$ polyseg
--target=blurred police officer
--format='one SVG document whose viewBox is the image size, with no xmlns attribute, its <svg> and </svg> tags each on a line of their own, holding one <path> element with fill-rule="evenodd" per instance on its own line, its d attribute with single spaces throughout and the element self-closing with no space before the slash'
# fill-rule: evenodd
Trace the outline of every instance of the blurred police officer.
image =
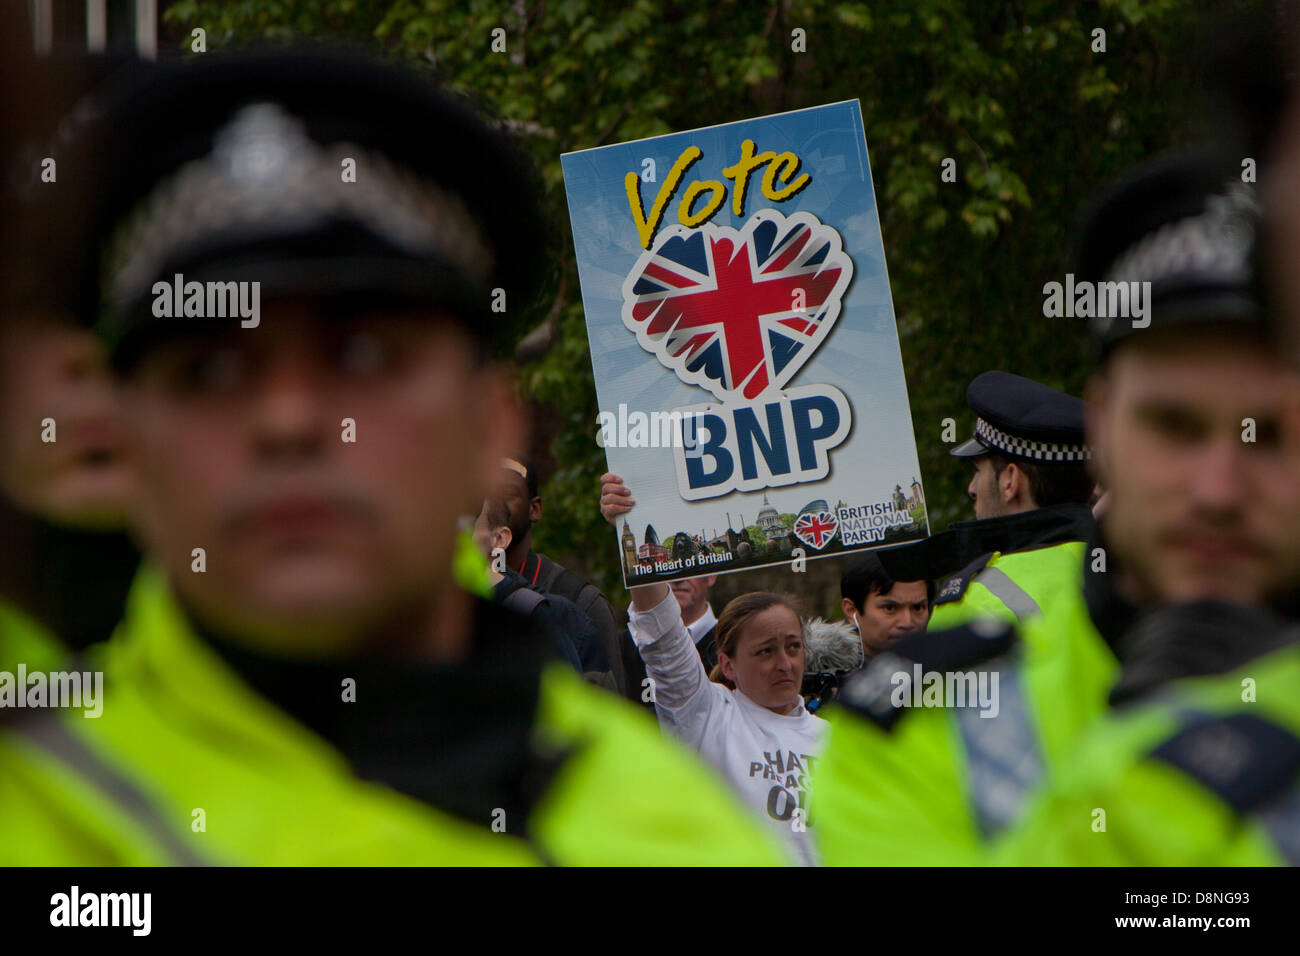
<svg viewBox="0 0 1300 956">
<path fill-rule="evenodd" d="M 94 266 L 87 239 L 95 189 L 66 165 L 74 151 L 93 147 L 93 143 L 75 140 L 82 109 L 99 83 L 142 66 L 130 57 L 61 55 L 30 61 L 15 52 L 18 71 L 35 95 L 6 97 L 6 120 L 14 123 L 14 141 L 0 150 L 0 201 L 7 211 L 0 239 L 0 539 L 0 647 L 0 670 L 13 672 L 19 662 L 34 671 L 48 670 L 67 647 L 76 650 L 108 637 L 121 616 L 128 587 L 139 562 L 139 552 L 123 531 L 133 483 L 104 346 L 80 321 L 94 297 Z"/>
<path fill-rule="evenodd" d="M 106 242 L 102 332 L 118 374 L 142 492 L 135 522 L 151 565 L 136 580 L 120 630 L 94 659 L 108 685 L 100 719 L 47 711 L 10 724 L 0 739 L 1 854 L 11 863 L 483 863 L 775 862 L 777 853 L 716 779 L 624 703 L 588 687 L 538 639 L 519 640 L 529 622 L 463 588 L 487 583 L 468 535 L 456 535 L 460 516 L 474 513 L 523 429 L 508 377 L 484 355 L 515 332 L 510 319 L 533 294 L 545 249 L 533 178 L 506 141 L 473 112 L 415 77 L 383 65 L 321 53 L 206 56 L 104 95 L 103 122 L 115 134 L 92 161 L 107 173 L 114 227 Z M 488 308 L 504 289 L 506 314 Z"/>
<path fill-rule="evenodd" d="M 1297 380 L 1266 337 L 1250 268 L 1256 212 L 1236 163 L 1207 150 L 1164 157 L 1140 169 L 1103 199 L 1084 230 L 1077 274 L 1086 281 L 1150 281 L 1150 324 L 1114 317 L 1093 327 L 1103 352 L 1100 368 L 1089 384 L 1088 441 L 1111 501 L 1062 601 L 1018 627 L 987 621 L 901 640 L 846 688 L 818 780 L 819 818 L 828 862 L 972 862 L 990 839 L 1021 817 L 1029 794 L 1071 749 L 1077 731 L 1104 712 L 1111 686 L 1155 688 L 1179 678 L 1224 672 L 1260 650 L 1255 641 L 1131 641 L 1145 615 L 1172 603 L 1209 599 L 1286 609 L 1300 572 L 1300 478 L 1294 458 L 1284 453 L 1279 424 Z M 998 685 L 995 708 L 941 706 L 909 713 L 917 698 L 907 683 L 916 670 L 944 681 L 964 674 Z"/>
<path fill-rule="evenodd" d="M 1080 734 L 1039 795 L 990 849 L 990 862 L 1021 865 L 1223 866 L 1300 865 L 1300 626 L 1258 607 L 1212 602 L 1193 602 L 1157 610 L 1143 617 L 1126 637 L 1125 674 L 1110 696 L 1115 708 Z M 1172 647 L 1191 657 L 1206 657 L 1209 648 L 1232 648 L 1215 656 L 1226 672 L 1191 676 L 1170 682 L 1163 662 Z"/>
<path fill-rule="evenodd" d="M 1300 580 L 1293 580 L 1274 603 L 1291 614 L 1284 616 L 1241 603 L 1201 602 L 1171 606 L 1139 617 L 1122 639 L 1124 672 L 1110 698 L 1118 706 L 1085 733 L 1021 822 L 998 841 L 991 859 L 1002 864 L 1056 865 L 1197 866 L 1300 864 L 1300 631 L 1294 619 Z M 1300 240 L 1300 109 L 1285 113 L 1286 99 L 1300 103 L 1282 81 L 1284 57 L 1294 57 L 1297 20 L 1260 24 L 1230 42 L 1220 55 L 1238 67 L 1227 74 L 1236 118 L 1244 118 L 1246 145 L 1241 154 L 1264 157 L 1265 226 L 1260 242 L 1272 323 L 1280 353 L 1300 368 L 1300 301 L 1294 265 Z M 1300 389 L 1283 413 L 1277 454 L 1290 461 L 1291 482 L 1300 481 Z M 1264 148 L 1279 115 L 1284 117 L 1272 148 Z M 1169 682 L 1170 672 L 1189 675 Z"/>
<path fill-rule="evenodd" d="M 929 626 L 932 631 L 949 628 L 979 616 L 1014 622 L 1039 613 L 1060 598 L 1081 558 L 1082 544 L 1091 530 L 1092 516 L 1088 506 L 1094 484 L 1087 471 L 1089 452 L 1084 440 L 1084 402 L 1028 378 L 992 370 L 973 379 L 967 391 L 967 403 L 977 416 L 973 436 L 949 453 L 972 462 L 973 475 L 968 488 L 977 520 L 956 523 L 944 532 L 918 543 L 879 552 L 883 566 L 896 579 L 947 577 L 938 589 Z"/>
</svg>

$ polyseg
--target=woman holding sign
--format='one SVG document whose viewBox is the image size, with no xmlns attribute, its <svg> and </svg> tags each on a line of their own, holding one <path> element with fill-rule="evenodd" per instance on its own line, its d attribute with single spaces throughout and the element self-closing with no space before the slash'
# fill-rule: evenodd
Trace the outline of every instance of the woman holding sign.
<svg viewBox="0 0 1300 956">
<path fill-rule="evenodd" d="M 804 669 L 803 620 L 789 599 L 762 591 L 742 595 L 729 602 L 719 618 L 716 631 L 718 662 L 710 676 L 706 671 L 681 619 L 680 607 L 665 583 L 630 588 L 629 630 L 644 661 L 661 726 L 671 729 L 724 775 L 740 794 L 790 840 L 802 862 L 815 863 L 807 816 L 807 779 L 823 744 L 828 724 L 805 709 L 800 693 Z M 602 476 L 601 512 L 612 525 L 636 503 L 618 475 Z"/>
</svg>

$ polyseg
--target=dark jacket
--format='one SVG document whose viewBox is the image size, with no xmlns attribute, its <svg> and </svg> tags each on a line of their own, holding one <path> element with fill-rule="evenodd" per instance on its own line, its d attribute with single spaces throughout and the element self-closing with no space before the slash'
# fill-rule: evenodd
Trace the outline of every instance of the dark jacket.
<svg viewBox="0 0 1300 956">
<path fill-rule="evenodd" d="M 888 576 L 896 581 L 937 580 L 955 574 L 982 556 L 994 552 L 1011 553 L 1035 549 L 1069 541 L 1086 541 L 1093 531 L 1094 521 L 1090 509 L 1081 504 L 1065 504 L 1044 507 L 1011 515 L 953 523 L 947 530 L 913 543 L 875 551 Z"/>
<path fill-rule="evenodd" d="M 602 671 L 609 674 L 609 684 L 620 694 L 626 693 L 627 677 L 622 666 L 619 648 L 619 629 L 610 603 L 596 587 L 548 558 L 530 549 L 518 571 L 528 585 L 550 594 L 556 594 L 569 600 L 593 621 L 600 635 L 600 646 L 604 661 L 594 657 L 585 663 L 593 664 L 592 671 Z"/>
<path fill-rule="evenodd" d="M 506 569 L 500 582 L 493 586 L 492 598 L 496 602 L 533 621 L 539 630 L 545 633 L 560 655 L 580 673 L 584 673 L 586 669 L 581 648 L 599 648 L 599 635 L 592 621 L 571 602 L 558 595 L 546 595 L 539 589 L 530 587 L 519 574 Z"/>
<path fill-rule="evenodd" d="M 525 618 L 496 602 L 475 602 L 473 630 L 467 657 L 450 665 L 375 657 L 347 660 L 295 660 L 259 655 L 246 648 L 205 634 L 208 643 L 256 691 L 335 746 L 359 776 L 373 780 L 476 825 L 484 825 L 497 807 L 524 820 L 549 788 L 566 755 L 539 752 L 534 742 L 543 667 L 556 656 L 537 616 Z M 338 688 L 343 679 L 353 679 L 360 690 L 356 701 L 340 708 Z"/>
</svg>

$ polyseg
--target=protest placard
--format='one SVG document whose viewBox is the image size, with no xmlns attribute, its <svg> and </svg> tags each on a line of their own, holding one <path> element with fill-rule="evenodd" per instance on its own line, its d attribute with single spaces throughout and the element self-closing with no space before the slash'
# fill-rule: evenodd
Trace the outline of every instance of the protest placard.
<svg viewBox="0 0 1300 956">
<path fill-rule="evenodd" d="M 809 559 L 923 538 L 928 526 L 891 294 L 859 103 L 849 101 L 565 154 L 562 161 L 600 413 L 593 430 L 606 451 L 609 468 L 623 478 L 638 502 L 616 529 L 625 584 L 635 585 Z"/>
</svg>

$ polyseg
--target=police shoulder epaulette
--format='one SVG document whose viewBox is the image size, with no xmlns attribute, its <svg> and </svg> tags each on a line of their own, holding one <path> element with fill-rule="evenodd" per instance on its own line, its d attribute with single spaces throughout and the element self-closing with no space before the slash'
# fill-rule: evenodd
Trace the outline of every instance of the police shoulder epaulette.
<svg viewBox="0 0 1300 956">
<path fill-rule="evenodd" d="M 1239 713 L 1222 716 L 1192 713 L 1184 727 L 1150 752 L 1150 756 L 1176 767 L 1208 788 L 1239 813 L 1249 813 L 1294 784 L 1300 766 L 1300 738 L 1284 727 L 1254 715 Z"/>
<path fill-rule="evenodd" d="M 946 579 L 936 596 L 934 601 L 935 605 L 955 602 L 961 600 L 974 577 L 981 572 L 992 558 L 995 552 L 989 552 L 982 555 L 972 562 Z"/>
<path fill-rule="evenodd" d="M 945 673 L 965 669 L 996 658 L 1008 652 L 1017 642 L 1017 631 L 1013 625 L 999 619 L 981 618 L 951 629 L 913 634 L 896 641 L 846 681 L 839 702 L 886 730 L 891 730 L 907 706 L 896 706 L 894 692 L 902 682 L 914 682 L 916 671 Z"/>
</svg>

